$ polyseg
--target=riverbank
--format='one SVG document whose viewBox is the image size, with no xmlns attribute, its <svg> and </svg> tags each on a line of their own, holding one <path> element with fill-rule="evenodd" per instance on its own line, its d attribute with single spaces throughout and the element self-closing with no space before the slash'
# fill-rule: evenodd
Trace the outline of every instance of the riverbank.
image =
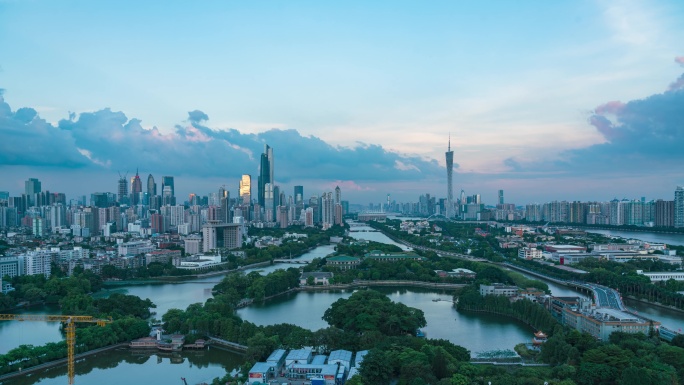
<svg viewBox="0 0 684 385">
<path fill-rule="evenodd" d="M 624 298 L 637 302 L 638 302 L 649 305 L 649 306 L 653 306 L 684 314 L 684 310 L 674 307 L 663 305 L 659 303 L 655 302 L 652 302 L 632 296 L 625 296 Z"/>
<path fill-rule="evenodd" d="M 62 359 L 56 360 L 48 362 L 34 366 L 18 371 L 1 375 L 0 376 L 0 383 L 5 380 L 16 377 L 26 375 L 32 373 L 36 371 L 67 364 L 68 358 L 64 358 Z M 99 353 L 107 351 L 121 347 L 128 347 L 128 342 L 125 342 L 96 349 L 86 352 L 75 355 L 75 361 Z"/>
<path fill-rule="evenodd" d="M 225 275 L 232 273 L 254 268 L 269 266 L 273 265 L 273 260 L 267 260 L 269 261 L 258 262 L 242 266 L 235 269 L 214 271 L 200 274 L 195 274 L 179 276 L 163 276 L 145 279 L 121 280 L 112 280 L 103 282 L 103 286 L 110 286 L 108 287 L 135 285 L 178 283 L 185 283 L 189 280 L 207 278 Z M 297 255 L 289 259 L 295 259 L 319 247 L 328 245 L 331 243 L 323 243 L 318 245 L 307 248 Z"/>
</svg>

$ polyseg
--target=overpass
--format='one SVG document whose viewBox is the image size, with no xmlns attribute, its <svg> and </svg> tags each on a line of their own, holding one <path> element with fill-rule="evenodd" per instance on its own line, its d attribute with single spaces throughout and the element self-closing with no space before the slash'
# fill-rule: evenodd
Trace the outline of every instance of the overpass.
<svg viewBox="0 0 684 385">
<path fill-rule="evenodd" d="M 508 263 L 505 262 L 500 265 L 516 270 L 562 285 L 574 288 L 582 292 L 591 293 L 595 303 L 598 308 L 611 308 L 623 311 L 628 311 L 623 302 L 620 293 L 611 288 L 597 284 L 584 282 L 563 280 L 550 277 L 543 274 Z"/>
</svg>

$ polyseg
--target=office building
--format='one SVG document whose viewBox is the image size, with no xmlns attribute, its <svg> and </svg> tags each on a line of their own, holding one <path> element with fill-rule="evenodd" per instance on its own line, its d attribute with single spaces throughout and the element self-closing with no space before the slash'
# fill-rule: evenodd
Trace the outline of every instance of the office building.
<svg viewBox="0 0 684 385">
<path fill-rule="evenodd" d="M 251 199 L 251 176 L 248 174 L 243 174 L 241 179 L 239 183 L 239 193 L 240 199 L 242 204 L 247 206 L 250 205 Z"/>
<path fill-rule="evenodd" d="M 131 178 L 131 190 L 130 201 L 129 199 L 131 205 L 136 205 L 141 204 L 142 183 L 137 170 L 135 176 Z"/>
<path fill-rule="evenodd" d="M 242 225 L 238 223 L 222 223 L 218 221 L 210 221 L 202 227 L 203 242 L 202 247 L 203 252 L 209 252 L 216 249 L 224 248 L 229 250 L 239 248 L 242 246 L 242 238 L 241 229 Z"/>
<path fill-rule="evenodd" d="M 503 205 L 504 203 L 504 190 L 498 190 L 498 204 Z"/>
<path fill-rule="evenodd" d="M 28 198 L 30 205 L 35 205 L 35 195 L 41 192 L 41 182 L 36 178 L 29 178 L 25 183 L 25 193 Z"/>
<path fill-rule="evenodd" d="M 157 194 L 157 186 L 155 182 L 154 178 L 152 174 L 149 174 L 147 180 L 147 192 L 150 197 L 158 195 Z"/>
<path fill-rule="evenodd" d="M 303 190 L 303 186 L 294 186 L 294 201 L 296 205 L 300 204 L 301 202 L 303 205 L 304 197 Z"/>
<path fill-rule="evenodd" d="M 163 176 L 162 179 L 162 191 L 164 191 L 165 187 L 169 187 L 170 189 L 170 196 L 175 197 L 175 193 L 174 178 L 173 176 Z M 175 204 L 175 203 L 176 202 L 172 203 Z"/>
<path fill-rule="evenodd" d="M 273 199 L 273 194 L 272 194 L 274 182 L 274 166 L 273 149 L 265 143 L 264 153 L 261 154 L 260 163 L 260 167 L 258 179 L 258 202 L 263 208 L 270 207 L 265 203 L 268 198 L 267 192 L 270 188 L 271 194 L 270 198 Z M 266 186 L 270 184 L 270 187 Z M 273 205 L 271 202 L 271 208 Z"/>
<path fill-rule="evenodd" d="M 120 176 L 120 177 L 117 184 L 117 198 L 119 203 L 122 204 L 127 204 L 128 202 L 128 183 L 125 176 Z"/>
</svg>

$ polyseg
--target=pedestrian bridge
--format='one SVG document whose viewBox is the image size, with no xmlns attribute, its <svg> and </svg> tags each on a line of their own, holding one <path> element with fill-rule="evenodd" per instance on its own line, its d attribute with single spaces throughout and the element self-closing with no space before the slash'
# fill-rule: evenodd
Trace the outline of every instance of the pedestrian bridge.
<svg viewBox="0 0 684 385">
<path fill-rule="evenodd" d="M 241 351 L 246 351 L 248 347 L 244 345 L 239 344 L 225 340 L 214 337 L 209 337 L 209 341 L 213 344 L 225 346 L 229 348 Z"/>
<path fill-rule="evenodd" d="M 311 260 L 293 259 L 275 259 L 274 258 L 273 263 L 281 263 L 300 264 L 307 264 L 311 263 Z"/>
</svg>

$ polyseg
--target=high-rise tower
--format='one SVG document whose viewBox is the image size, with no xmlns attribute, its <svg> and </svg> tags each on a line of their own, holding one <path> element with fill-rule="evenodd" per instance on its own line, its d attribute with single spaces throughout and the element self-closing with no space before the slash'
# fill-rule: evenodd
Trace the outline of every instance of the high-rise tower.
<svg viewBox="0 0 684 385">
<path fill-rule="evenodd" d="M 446 218 L 453 218 L 453 206 L 454 208 L 453 199 L 453 152 L 450 147 L 450 136 L 449 134 L 448 150 L 445 154 L 446 158 L 447 178 L 447 199 Z"/>
<path fill-rule="evenodd" d="M 126 175 L 123 175 L 119 174 L 120 177 L 118 181 L 117 188 L 117 198 L 119 203 L 128 203 L 128 183 L 126 179 Z"/>
<path fill-rule="evenodd" d="M 153 177 L 150 173 L 147 180 L 147 192 L 150 197 L 158 195 L 157 194 L 157 186 Z"/>
<path fill-rule="evenodd" d="M 140 194 L 142 191 L 142 183 L 137 170 L 135 176 L 131 178 L 131 191 L 130 204 L 132 205 L 136 205 L 140 203 Z"/>
<path fill-rule="evenodd" d="M 241 179 L 239 183 L 239 195 L 241 199 L 243 205 L 249 206 L 251 199 L 251 176 L 247 174 L 243 174 Z"/>
<path fill-rule="evenodd" d="M 264 149 L 264 153 L 261 154 L 259 175 L 258 178 L 258 202 L 262 207 L 266 207 L 266 200 L 268 199 L 273 200 L 274 174 L 274 166 L 273 149 L 266 144 Z"/>
<path fill-rule="evenodd" d="M 677 186 L 674 196 L 674 226 L 677 228 L 684 228 L 684 187 L 680 186 Z"/>
</svg>

